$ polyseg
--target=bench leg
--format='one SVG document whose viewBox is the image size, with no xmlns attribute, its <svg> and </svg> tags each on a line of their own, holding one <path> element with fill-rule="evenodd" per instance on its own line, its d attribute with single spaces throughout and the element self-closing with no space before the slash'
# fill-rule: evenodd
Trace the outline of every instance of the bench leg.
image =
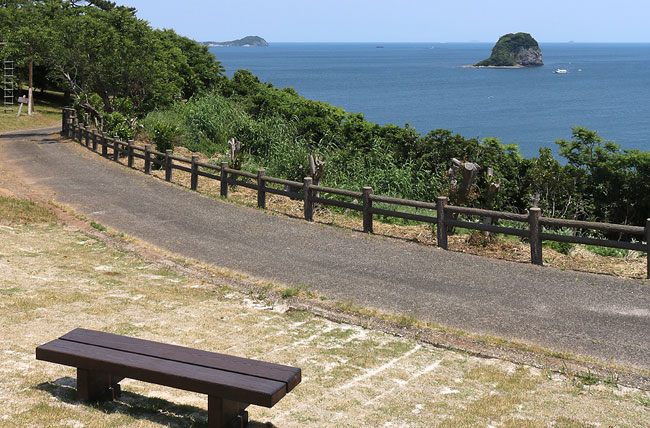
<svg viewBox="0 0 650 428">
<path fill-rule="evenodd" d="M 246 404 L 223 399 L 219 397 L 208 396 L 208 428 L 245 428 L 248 424 L 248 413 L 244 410 L 248 405 Z"/>
<path fill-rule="evenodd" d="M 108 373 L 91 370 L 77 368 L 77 389 L 78 399 L 84 401 L 111 401 L 119 397 L 121 392 L 120 386 L 118 383 L 120 379 L 114 378 Z"/>
</svg>

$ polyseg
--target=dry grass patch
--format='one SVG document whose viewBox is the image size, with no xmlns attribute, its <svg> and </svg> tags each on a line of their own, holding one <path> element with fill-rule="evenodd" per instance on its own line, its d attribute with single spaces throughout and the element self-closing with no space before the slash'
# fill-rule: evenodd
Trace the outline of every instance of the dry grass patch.
<svg viewBox="0 0 650 428">
<path fill-rule="evenodd" d="M 31 201 L 27 200 L 10 197 L 0 196 L 0 224 L 5 225 L 47 223 L 56 223 L 58 220 L 54 213 L 46 208 L 42 207 Z"/>
<path fill-rule="evenodd" d="M 78 230 L 58 225 L 16 225 L 0 229 L 0 397 L 0 424 L 4 427 L 51 426 L 95 427 L 206 427 L 206 396 L 130 380 L 123 381 L 123 396 L 120 401 L 89 406 L 75 400 L 75 369 L 34 360 L 34 348 L 78 326 L 302 367 L 304 381 L 273 409 L 250 406 L 251 427 L 261 427 L 268 423 L 284 427 L 300 426 L 487 427 L 647 427 L 650 422 L 650 393 L 606 384 L 589 385 L 572 378 L 498 360 L 478 358 L 355 326 L 329 321 L 306 312 L 289 310 L 281 299 L 277 302 L 260 299 L 228 289 L 217 282 L 183 276 L 167 268 L 148 261 L 131 252 L 117 250 Z"/>
</svg>

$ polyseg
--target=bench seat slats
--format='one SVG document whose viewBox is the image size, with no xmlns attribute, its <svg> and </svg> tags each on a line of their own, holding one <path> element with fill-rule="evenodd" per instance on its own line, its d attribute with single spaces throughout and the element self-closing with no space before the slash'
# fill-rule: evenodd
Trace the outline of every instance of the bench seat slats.
<svg viewBox="0 0 650 428">
<path fill-rule="evenodd" d="M 291 391 L 301 380 L 301 372 L 299 368 L 216 353 L 141 339 L 123 336 L 91 330 L 81 329 L 76 329 L 61 337 L 61 339 L 71 341 L 160 358 L 237 373 L 243 373 L 261 378 L 286 383 L 286 392 Z"/>
<path fill-rule="evenodd" d="M 286 393 L 285 383 L 212 368 L 159 358 L 61 339 L 57 339 L 37 347 L 36 352 L 36 359 L 86 369 L 106 372 L 119 376 L 206 394 L 217 397 L 228 397 L 228 399 L 272 408 Z"/>
</svg>

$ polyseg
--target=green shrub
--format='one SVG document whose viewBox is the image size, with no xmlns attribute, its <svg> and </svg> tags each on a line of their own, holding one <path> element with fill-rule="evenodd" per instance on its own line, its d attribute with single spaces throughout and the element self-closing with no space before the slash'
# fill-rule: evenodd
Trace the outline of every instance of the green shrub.
<svg viewBox="0 0 650 428">
<path fill-rule="evenodd" d="M 120 112 L 113 112 L 111 113 L 104 114 L 104 129 L 110 137 L 116 137 L 123 141 L 127 141 L 133 139 L 135 135 L 135 130 L 129 123 L 129 122 Z"/>
<path fill-rule="evenodd" d="M 270 144 L 268 157 L 266 159 L 267 175 L 285 178 L 291 180 L 302 182 L 304 177 L 308 176 L 309 168 L 309 151 L 303 141 L 286 138 L 274 141 Z"/>
<path fill-rule="evenodd" d="M 572 249 L 575 245 L 575 244 L 563 242 L 551 241 L 543 241 L 543 247 L 551 249 L 556 251 L 562 254 L 568 255 Z M 556 231 L 551 232 L 560 235 L 569 236 L 573 235 L 573 231 L 567 228 L 563 228 Z"/>
<path fill-rule="evenodd" d="M 151 139 L 155 142 L 156 150 L 163 153 L 167 150 L 173 150 L 176 140 L 180 137 L 181 133 L 180 129 L 176 124 L 168 122 L 159 121 L 154 123 L 150 133 Z"/>
<path fill-rule="evenodd" d="M 181 109 L 187 133 L 182 144 L 190 150 L 202 152 L 209 156 L 213 155 L 215 151 L 224 152 L 227 148 L 227 141 L 231 138 L 235 138 L 246 143 L 244 139 L 240 138 L 237 131 L 248 128 L 250 119 L 246 113 L 238 109 L 231 103 L 218 94 L 206 94 L 200 98 L 191 100 Z"/>
<path fill-rule="evenodd" d="M 543 243 L 543 247 L 551 249 L 556 251 L 562 254 L 568 255 L 572 249 L 575 245 L 570 243 L 551 241 L 544 241 Z"/>
<path fill-rule="evenodd" d="M 626 256 L 629 252 L 628 250 L 622 249 L 613 248 L 589 245 L 585 245 L 585 248 L 592 253 L 600 256 L 622 258 Z"/>
</svg>

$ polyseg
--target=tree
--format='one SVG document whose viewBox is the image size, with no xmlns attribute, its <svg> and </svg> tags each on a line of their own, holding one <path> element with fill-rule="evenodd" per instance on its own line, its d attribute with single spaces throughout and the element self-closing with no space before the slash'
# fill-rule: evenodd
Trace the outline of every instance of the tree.
<svg viewBox="0 0 650 428">
<path fill-rule="evenodd" d="M 572 138 L 571 142 L 560 138 L 556 142 L 560 148 L 560 155 L 567 159 L 569 170 L 572 176 L 576 177 L 576 191 L 584 198 L 592 202 L 593 207 L 589 207 L 585 210 L 592 213 L 594 220 L 603 220 L 614 217 L 617 210 L 618 190 L 620 186 L 616 164 L 618 158 L 621 154 L 619 146 L 613 142 L 603 140 L 596 131 L 591 131 L 582 127 L 573 127 Z"/>
<path fill-rule="evenodd" d="M 218 62 L 213 54 L 209 52 L 208 47 L 201 45 L 190 39 L 177 34 L 172 30 L 167 29 L 163 30 L 155 30 L 154 34 L 161 42 L 163 51 L 169 55 L 171 70 L 181 77 L 181 97 L 187 99 L 217 85 L 225 79 L 223 66 Z"/>
<path fill-rule="evenodd" d="M 571 174 L 570 168 L 565 167 L 554 157 L 550 148 L 544 147 L 539 149 L 539 156 L 528 161 L 527 171 L 525 176 L 524 198 L 530 200 L 538 198 L 539 207 L 543 210 L 544 215 L 551 217 L 575 217 L 582 214 L 585 201 L 577 191 L 577 174 Z"/>
<path fill-rule="evenodd" d="M 214 86 L 222 77 L 223 68 L 206 48 L 169 30 L 155 31 L 145 21 L 138 19 L 134 8 L 118 6 L 109 1 L 44 0 L 40 1 L 4 1 L 6 7 L 0 11 L 0 27 L 7 36 L 7 45 L 3 51 L 17 54 L 25 50 L 23 46 L 30 46 L 29 54 L 18 55 L 23 61 L 28 56 L 39 65 L 55 71 L 81 104 L 88 108 L 93 107 L 90 102 L 91 94 L 97 94 L 102 101 L 101 110 L 107 113 L 117 110 L 127 114 L 141 115 L 155 108 L 170 105 L 174 100 L 191 96 L 200 91 Z M 131 111 L 124 111 L 127 106 Z"/>
</svg>

